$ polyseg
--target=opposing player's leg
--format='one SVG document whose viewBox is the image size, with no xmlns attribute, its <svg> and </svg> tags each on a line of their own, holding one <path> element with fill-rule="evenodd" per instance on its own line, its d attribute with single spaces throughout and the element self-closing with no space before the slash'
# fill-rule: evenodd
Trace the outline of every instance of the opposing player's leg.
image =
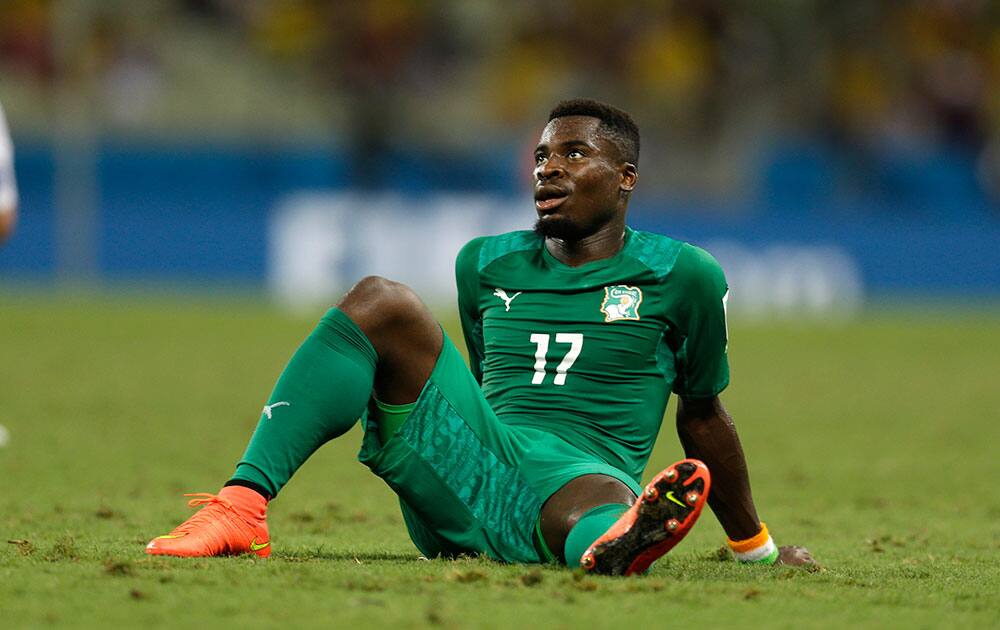
<svg viewBox="0 0 1000 630">
<path fill-rule="evenodd" d="M 707 498 L 710 482 L 707 467 L 695 460 L 684 460 L 667 468 L 654 478 L 637 499 L 634 493 L 622 481 L 603 475 L 586 475 L 574 479 L 549 498 L 543 507 L 539 523 L 543 538 L 552 555 L 560 553 L 568 566 L 581 566 L 586 570 L 601 574 L 628 575 L 645 571 L 652 563 L 679 543 L 696 521 Z"/>
<path fill-rule="evenodd" d="M 265 557 L 271 550 L 266 523 L 266 506 L 310 455 L 324 443 L 347 432 L 365 412 L 372 395 L 391 405 L 415 402 L 430 375 L 442 346 L 443 334 L 430 312 L 407 286 L 372 276 L 359 282 L 325 316 L 288 362 L 265 406 L 258 425 L 231 481 L 216 495 L 201 495 L 190 504 L 206 506 L 170 533 L 150 541 L 146 553 L 162 555 L 205 556 L 252 552 Z"/>
</svg>

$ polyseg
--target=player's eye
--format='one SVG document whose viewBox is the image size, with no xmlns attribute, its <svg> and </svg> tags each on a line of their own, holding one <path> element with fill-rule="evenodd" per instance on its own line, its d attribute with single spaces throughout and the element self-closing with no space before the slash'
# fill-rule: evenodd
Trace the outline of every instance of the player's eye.
<svg viewBox="0 0 1000 630">
<path fill-rule="evenodd" d="M 544 154 L 538 153 L 539 154 L 535 154 L 535 163 L 536 165 L 540 164 L 545 161 L 546 157 Z"/>
<path fill-rule="evenodd" d="M 572 159 L 579 159 L 584 157 L 583 151 L 577 150 L 572 150 L 567 153 L 567 158 Z"/>
</svg>

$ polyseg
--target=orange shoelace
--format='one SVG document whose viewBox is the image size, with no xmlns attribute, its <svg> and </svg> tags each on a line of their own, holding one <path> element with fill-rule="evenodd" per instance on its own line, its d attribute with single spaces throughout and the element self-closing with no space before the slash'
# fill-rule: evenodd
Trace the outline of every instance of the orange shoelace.
<svg viewBox="0 0 1000 630">
<path fill-rule="evenodd" d="M 229 501 L 222 499 L 217 495 L 209 493 L 187 493 L 182 496 L 189 497 L 200 497 L 192 499 L 188 502 L 189 507 L 197 507 L 201 505 L 215 504 L 216 503 L 231 509 L 235 509 Z"/>
<path fill-rule="evenodd" d="M 233 532 L 238 530 L 238 525 L 242 520 L 236 508 L 228 501 L 210 493 L 190 493 L 183 496 L 196 498 L 189 499 L 188 506 L 193 507 L 206 506 L 172 531 L 170 535 L 197 533 L 202 536 L 202 540 L 213 549 L 219 551 L 229 550 L 229 544 Z M 232 515 L 220 514 L 219 511 L 229 511 Z"/>
</svg>

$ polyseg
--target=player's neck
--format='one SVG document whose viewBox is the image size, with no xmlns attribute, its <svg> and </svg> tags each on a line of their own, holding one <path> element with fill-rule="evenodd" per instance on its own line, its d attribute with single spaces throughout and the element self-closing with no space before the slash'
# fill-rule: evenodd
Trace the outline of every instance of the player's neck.
<svg viewBox="0 0 1000 630">
<path fill-rule="evenodd" d="M 569 266 L 576 267 L 588 263 L 612 257 L 620 251 L 624 245 L 625 227 L 623 222 L 614 221 L 588 237 L 575 241 L 570 241 L 549 237 L 545 238 L 545 247 L 552 256 L 561 262 Z"/>
</svg>

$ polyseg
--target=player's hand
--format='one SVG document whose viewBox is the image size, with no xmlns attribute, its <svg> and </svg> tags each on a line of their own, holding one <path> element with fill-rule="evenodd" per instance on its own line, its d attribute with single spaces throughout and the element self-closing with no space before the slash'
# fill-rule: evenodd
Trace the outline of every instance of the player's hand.
<svg viewBox="0 0 1000 630">
<path fill-rule="evenodd" d="M 817 564 L 810 553 L 805 547 L 797 546 L 783 546 L 779 548 L 779 556 L 775 564 L 789 566 L 814 566 Z"/>
</svg>

